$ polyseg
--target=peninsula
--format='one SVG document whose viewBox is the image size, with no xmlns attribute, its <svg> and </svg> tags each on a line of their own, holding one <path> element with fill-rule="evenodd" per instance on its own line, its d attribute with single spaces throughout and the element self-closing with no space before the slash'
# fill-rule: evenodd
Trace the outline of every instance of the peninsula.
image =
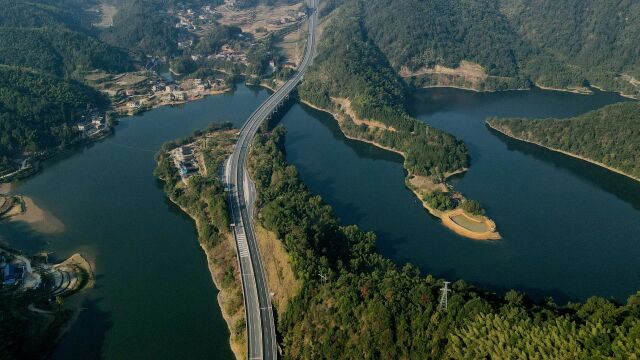
<svg viewBox="0 0 640 360">
<path fill-rule="evenodd" d="M 492 118 L 485 121 L 489 127 L 505 135 L 521 141 L 527 142 L 589 162 L 638 181 L 640 181 L 640 164 L 638 160 L 640 156 L 640 103 L 636 101 L 630 101 L 611 105 L 570 119 L 541 119 L 537 120 L 523 119 L 506 119 Z"/>
</svg>

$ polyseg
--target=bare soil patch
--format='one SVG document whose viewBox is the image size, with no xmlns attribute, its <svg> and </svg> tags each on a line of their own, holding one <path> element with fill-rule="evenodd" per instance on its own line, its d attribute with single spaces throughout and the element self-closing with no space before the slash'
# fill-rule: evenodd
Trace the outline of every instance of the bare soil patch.
<svg viewBox="0 0 640 360">
<path fill-rule="evenodd" d="M 373 120 L 359 118 L 352 108 L 350 99 L 344 98 L 332 98 L 331 99 L 340 106 L 343 111 L 348 115 L 355 124 L 360 125 L 365 125 L 371 127 L 389 131 L 396 131 L 396 129 L 381 122 Z"/>
<path fill-rule="evenodd" d="M 113 18 L 117 12 L 117 8 L 111 4 L 102 3 L 99 7 L 99 11 L 101 15 L 100 22 L 93 25 L 101 28 L 107 28 L 113 26 Z"/>
<path fill-rule="evenodd" d="M 441 218 L 444 225 L 458 234 L 475 240 L 498 240 L 502 238 L 499 233 L 495 231 L 495 223 L 487 217 L 481 216 L 474 216 L 467 213 L 461 209 L 457 209 L 443 213 Z"/>
<path fill-rule="evenodd" d="M 63 232 L 65 227 L 63 223 L 51 213 L 37 206 L 31 198 L 25 196 L 21 196 L 24 208 L 22 212 L 12 216 L 8 214 L 6 215 L 11 216 L 11 221 L 22 221 L 28 224 L 37 232 L 49 234 L 55 234 Z"/>
<path fill-rule="evenodd" d="M 289 257 L 281 241 L 277 239 L 275 234 L 256 224 L 255 229 L 259 247 L 267 277 L 269 290 L 273 293 L 273 302 L 276 307 L 279 314 L 284 313 L 286 306 L 290 300 L 297 294 L 300 287 L 300 282 L 296 279 L 292 269 Z"/>
<path fill-rule="evenodd" d="M 280 23 L 279 20 L 287 16 L 292 12 L 296 12 L 300 9 L 301 3 L 291 4 L 293 5 L 273 6 L 261 5 L 252 8 L 239 10 L 233 9 L 223 4 L 216 9 L 222 17 L 218 21 L 220 24 L 237 26 L 241 28 L 243 32 L 250 33 L 257 38 L 264 37 L 267 33 L 263 31 L 257 31 L 263 29 L 269 32 L 279 31 L 292 25 L 292 23 Z"/>
<path fill-rule="evenodd" d="M 415 188 L 428 193 L 436 191 L 447 192 L 448 190 L 444 183 L 436 183 L 431 179 L 425 176 L 417 175 L 411 175 L 408 179 L 410 185 Z"/>
</svg>

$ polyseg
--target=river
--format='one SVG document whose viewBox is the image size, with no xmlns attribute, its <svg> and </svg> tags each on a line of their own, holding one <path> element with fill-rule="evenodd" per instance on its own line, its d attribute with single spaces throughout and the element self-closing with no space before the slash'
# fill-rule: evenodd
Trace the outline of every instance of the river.
<svg viewBox="0 0 640 360">
<path fill-rule="evenodd" d="M 46 163 L 40 173 L 14 186 L 12 192 L 30 197 L 40 207 L 59 220 L 64 228 L 55 233 L 42 233 L 22 222 L 0 222 L 0 237 L 16 248 L 29 252 L 52 251 L 52 256 L 59 260 L 79 251 L 95 264 L 96 286 L 87 292 L 78 321 L 63 339 L 53 357 L 59 359 L 174 359 L 184 357 L 191 359 L 232 359 L 227 328 L 217 303 L 217 292 L 210 277 L 204 253 L 200 250 L 192 221 L 164 197 L 161 183 L 155 179 L 152 173 L 155 166 L 154 155 L 163 142 L 184 137 L 212 122 L 229 121 L 240 127 L 250 114 L 269 94 L 263 90 L 254 91 L 240 84 L 234 93 L 210 97 L 178 107 L 162 107 L 138 116 L 121 119 L 114 136 L 82 148 L 70 151 Z"/>
<path fill-rule="evenodd" d="M 297 103 L 292 105 L 281 121 L 288 129 L 286 147 L 288 160 L 297 166 L 304 182 L 333 206 L 342 222 L 377 232 L 380 252 L 399 263 L 412 262 L 426 272 L 452 280 L 461 279 L 495 290 L 518 288 L 537 298 L 552 296 L 560 303 L 569 299 L 581 300 L 595 294 L 622 300 L 640 288 L 640 184 L 590 164 L 506 138 L 484 127 L 485 116 L 571 116 L 621 99 L 603 92 L 590 96 L 535 90 L 531 91 L 484 94 L 448 89 L 418 91 L 411 110 L 418 118 L 464 139 L 470 149 L 471 171 L 450 181 L 467 196 L 481 201 L 497 224 L 504 239 L 495 243 L 472 241 L 455 235 L 427 214 L 413 194 L 404 185 L 404 172 L 400 156 L 344 137 L 331 116 Z M 14 247 L 30 252 L 53 251 L 52 257 L 60 260 L 79 250 L 96 265 L 96 287 L 87 291 L 80 317 L 59 346 L 53 358 L 172 359 L 179 357 L 229 359 L 233 357 L 228 344 L 229 334 L 218 307 L 215 290 L 191 220 L 165 198 L 161 183 L 151 175 L 155 164 L 153 155 L 164 141 L 185 137 L 212 122 L 230 121 L 239 127 L 269 93 L 239 85 L 236 91 L 176 107 L 159 108 L 142 115 L 123 119 L 112 137 L 65 154 L 45 163 L 42 172 L 14 186 L 11 192 L 28 196 L 59 221 L 55 233 L 40 232 L 48 227 L 31 226 L 20 222 L 0 222 L 0 237 Z"/>
<path fill-rule="evenodd" d="M 487 116 L 564 117 L 576 115 L 623 99 L 614 94 L 598 92 L 591 96 L 540 90 L 493 93 L 478 93 L 453 89 L 419 90 L 411 100 L 411 113 L 423 121 L 455 135 L 466 142 L 471 156 L 471 166 L 468 172 L 451 180 L 455 188 L 470 198 L 479 200 L 496 222 L 503 239 L 498 242 L 475 241 L 460 237 L 439 224 L 438 220 L 428 215 L 417 199 L 404 185 L 404 173 L 401 157 L 365 144 L 344 138 L 331 116 L 302 105 L 294 105 L 282 120 L 288 130 L 286 146 L 288 161 L 297 166 L 304 182 L 332 205 L 343 224 L 354 224 L 377 233 L 379 251 L 401 264 L 409 262 L 419 266 L 422 271 L 452 280 L 461 279 L 498 292 L 515 287 L 536 299 L 552 296 L 560 305 L 569 300 L 583 300 L 594 294 L 623 301 L 640 287 L 640 183 L 588 163 L 507 138 L 487 128 L 483 122 Z"/>
</svg>

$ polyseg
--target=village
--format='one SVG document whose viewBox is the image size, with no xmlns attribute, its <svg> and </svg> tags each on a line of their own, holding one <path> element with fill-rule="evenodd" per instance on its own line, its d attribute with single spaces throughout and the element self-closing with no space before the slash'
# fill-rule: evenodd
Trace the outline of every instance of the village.
<svg viewBox="0 0 640 360">
<path fill-rule="evenodd" d="M 91 85 L 112 97 L 114 111 L 120 115 L 131 115 L 149 109 L 165 105 L 173 105 L 203 98 L 208 95 L 219 94 L 230 90 L 231 84 L 224 73 L 227 66 L 250 66 L 248 53 L 257 45 L 256 41 L 270 33 L 289 31 L 304 21 L 307 16 L 305 8 L 299 4 L 276 6 L 263 6 L 259 9 L 243 9 L 240 1 L 228 0 L 223 4 L 216 7 L 208 5 L 197 7 L 191 7 L 183 3 L 178 3 L 172 13 L 176 19 L 175 27 L 184 30 L 176 45 L 186 53 L 188 58 L 195 62 L 210 62 L 207 66 L 221 72 L 219 76 L 197 77 L 184 77 L 174 72 L 178 79 L 161 75 L 155 70 L 148 69 L 116 75 L 97 72 L 89 74 L 85 78 Z M 238 31 L 213 53 L 192 49 L 197 41 L 218 26 L 230 26 L 237 27 Z M 284 67 L 295 67 L 296 62 L 292 54 L 286 54 L 289 61 L 284 63 Z M 170 65 L 169 59 L 152 59 L 152 62 Z M 275 71 L 276 65 L 272 59 L 269 63 L 269 72 Z M 87 135 L 91 136 L 93 128 L 89 127 Z"/>
<path fill-rule="evenodd" d="M 160 106 L 180 104 L 229 91 L 233 85 L 233 75 L 263 61 L 265 74 L 271 74 L 281 68 L 294 69 L 299 59 L 299 34 L 293 30 L 307 18 L 306 9 L 300 4 L 273 6 L 261 5 L 257 8 L 244 8 L 242 1 L 228 0 L 216 7 L 208 5 L 193 8 L 180 2 L 172 12 L 176 19 L 175 28 L 183 30 L 176 45 L 190 60 L 207 69 L 201 76 L 185 76 L 177 73 L 171 69 L 172 60 L 148 55 L 148 64 L 135 71 L 117 74 L 96 70 L 85 73 L 84 80 L 87 84 L 107 95 L 111 100 L 111 109 L 89 109 L 72 124 L 78 133 L 77 142 L 96 141 L 112 133 L 111 120 L 116 117 L 134 115 Z M 16 165 L 0 175 L 0 181 L 9 181 L 15 178 L 27 176 L 37 170 L 38 160 L 49 157 L 56 149 L 44 152 L 27 154 L 13 160 Z M 250 53 L 260 46 L 260 39 L 265 38 L 270 34 L 281 34 L 284 38 L 279 46 L 285 59 L 277 63 L 272 59 L 250 59 Z M 194 45 L 204 36 L 219 26 L 237 27 L 237 32 L 212 53 L 196 50 Z M 174 76 L 162 73 L 167 66 Z"/>
<path fill-rule="evenodd" d="M 165 78 L 152 71 L 137 71 L 139 72 L 126 73 L 117 75 L 95 72 L 86 77 L 87 81 L 91 82 L 93 86 L 111 97 L 113 110 L 118 115 L 124 116 L 137 114 L 142 111 L 165 105 L 175 105 L 202 98 L 208 95 L 224 93 L 230 89 L 225 79 L 221 76 L 210 79 L 185 79 L 179 82 Z"/>
</svg>

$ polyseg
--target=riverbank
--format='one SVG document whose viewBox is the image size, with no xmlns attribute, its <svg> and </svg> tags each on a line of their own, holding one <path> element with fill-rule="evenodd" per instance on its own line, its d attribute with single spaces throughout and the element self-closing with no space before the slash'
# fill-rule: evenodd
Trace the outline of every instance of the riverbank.
<svg viewBox="0 0 640 360">
<path fill-rule="evenodd" d="M 400 76 L 405 79 L 409 79 L 412 86 L 418 89 L 428 89 L 447 88 L 456 89 L 481 93 L 492 93 L 510 91 L 528 91 L 535 87 L 543 90 L 565 92 L 583 95 L 593 95 L 593 91 L 591 88 L 604 92 L 613 92 L 623 97 L 636 100 L 640 99 L 637 95 L 626 94 L 621 90 L 607 90 L 600 86 L 591 84 L 587 87 L 568 87 L 564 88 L 560 87 L 546 86 L 538 82 L 534 82 L 533 86 L 507 86 L 499 89 L 490 87 L 486 87 L 489 77 L 485 73 L 479 74 L 477 70 L 474 78 L 469 81 L 464 76 L 460 76 L 455 69 L 450 69 L 439 67 L 447 71 L 441 73 L 434 69 L 430 69 L 426 72 L 409 73 L 406 69 L 399 72 Z M 429 81 L 421 80 L 425 83 L 419 83 L 421 76 L 430 76 L 428 75 L 436 76 L 436 78 Z M 442 75 L 446 73 L 454 78 L 444 80 L 437 78 L 438 75 Z M 508 78 L 493 77 L 499 80 L 508 80 Z M 456 85 L 455 82 L 461 82 L 466 85 Z"/>
<path fill-rule="evenodd" d="M 159 75 L 147 76 L 135 72 L 116 75 L 101 73 L 92 73 L 85 78 L 89 85 L 95 89 L 109 96 L 112 101 L 110 105 L 103 114 L 105 118 L 104 129 L 91 136 L 81 135 L 70 144 L 47 149 L 24 160 L 21 168 L 10 173 L 0 176 L 0 186 L 16 179 L 26 178 L 31 176 L 39 171 L 39 163 L 75 146 L 82 146 L 100 141 L 112 135 L 117 123 L 117 117 L 138 115 L 165 106 L 177 106 L 209 97 L 224 94 L 233 90 L 233 86 L 225 83 L 203 89 L 196 85 L 194 79 L 186 79 L 177 83 L 182 90 L 173 90 L 168 93 L 164 85 L 166 81 L 162 80 Z M 133 95 L 124 95 L 130 93 Z"/>
<path fill-rule="evenodd" d="M 196 215 L 184 207 L 178 204 L 174 198 L 169 197 L 170 201 L 177 206 L 194 221 L 195 226 L 198 232 L 199 246 L 205 254 L 207 262 L 207 266 L 211 276 L 212 282 L 218 291 L 217 302 L 228 328 L 232 335 L 229 339 L 229 343 L 232 351 L 237 360 L 241 360 L 246 358 L 246 330 L 238 331 L 238 326 L 244 322 L 244 304 L 239 309 L 237 304 L 235 304 L 237 296 L 234 292 L 241 292 L 242 288 L 238 278 L 233 285 L 228 284 L 229 268 L 233 268 L 232 274 L 238 273 L 234 239 L 230 233 L 225 234 L 219 244 L 213 247 L 209 247 L 202 239 L 204 235 L 201 230 L 203 228 L 201 219 Z"/>
<path fill-rule="evenodd" d="M 170 151 L 188 142 L 196 157 L 201 159 L 203 167 L 207 169 L 218 169 L 231 152 L 237 136 L 237 129 L 226 128 L 222 125 L 220 129 L 210 129 L 197 136 L 165 146 L 156 156 L 157 164 L 155 175 L 165 182 L 165 193 L 169 199 L 194 221 L 198 236 L 198 243 L 206 256 L 208 269 L 212 280 L 218 291 L 217 301 L 224 319 L 231 334 L 229 341 L 233 353 L 238 360 L 246 358 L 246 338 L 245 313 L 234 238 L 229 231 L 225 192 L 217 171 L 203 171 L 183 181 L 169 155 Z"/>
<path fill-rule="evenodd" d="M 27 196 L 19 196 L 20 200 L 20 211 L 8 216 L 11 221 L 23 222 L 27 224 L 36 231 L 45 234 L 58 234 L 63 232 L 65 228 L 64 224 L 55 216 L 50 212 L 39 207 L 34 201 L 34 200 Z"/>
<path fill-rule="evenodd" d="M 501 240 L 502 238 L 499 232 L 497 232 L 495 222 L 486 216 L 476 216 L 469 214 L 460 208 L 446 211 L 442 211 L 430 206 L 428 202 L 424 200 L 426 194 L 422 189 L 429 188 L 426 186 L 421 188 L 412 186 L 411 185 L 413 179 L 409 179 L 407 187 L 420 199 L 423 206 L 431 215 L 441 220 L 442 225 L 459 235 L 474 240 Z M 473 222 L 481 223 L 484 228 L 480 229 L 474 229 L 466 224 L 453 219 L 458 216 L 466 218 Z M 433 191 L 440 191 L 447 192 L 446 187 L 438 187 L 428 190 L 429 193 Z"/>
<path fill-rule="evenodd" d="M 550 91 L 556 91 L 573 93 L 583 95 L 591 95 L 594 93 L 589 88 L 585 87 L 564 88 L 560 88 L 545 86 L 538 83 L 534 83 L 536 84 L 534 85 L 540 89 Z"/>
<path fill-rule="evenodd" d="M 547 146 L 535 141 L 526 139 L 516 136 L 506 129 L 502 129 L 493 125 L 488 121 L 484 123 L 490 128 L 510 138 L 531 144 L 544 148 L 551 151 L 556 152 L 599 166 L 608 170 L 627 177 L 640 182 L 640 178 L 624 172 L 618 169 L 609 166 L 603 163 L 572 153 L 559 149 Z"/>
<path fill-rule="evenodd" d="M 404 166 L 407 173 L 405 183 L 406 185 L 420 201 L 425 209 L 433 216 L 441 220 L 441 224 L 450 230 L 461 236 L 475 240 L 500 240 L 501 236 L 497 230 L 495 222 L 486 216 L 480 217 L 480 222 L 485 224 L 488 230 L 484 231 L 475 231 L 456 222 L 450 219 L 461 212 L 465 217 L 474 218 L 474 216 L 468 214 L 459 208 L 454 210 L 456 212 L 442 212 L 430 206 L 425 200 L 425 196 L 436 191 L 440 191 L 446 193 L 450 193 L 450 186 L 444 182 L 437 184 L 423 176 L 415 175 Z M 385 146 L 374 141 L 360 138 L 347 134 L 344 130 L 344 122 L 350 121 L 349 112 L 344 110 L 344 106 L 348 106 L 348 103 L 343 101 L 339 103 L 342 112 L 328 110 L 319 107 L 301 98 L 301 102 L 317 110 L 325 112 L 331 115 L 338 123 L 343 135 L 349 139 L 370 144 L 387 151 L 393 152 L 403 157 L 406 163 L 407 156 L 404 152 Z M 452 176 L 463 173 L 468 170 L 465 168 L 451 173 L 445 174 L 445 181 Z M 460 193 L 452 193 L 451 196 L 458 196 L 462 202 L 464 199 Z M 413 181 L 416 179 L 422 179 L 426 181 Z M 360 123 L 364 123 L 363 119 Z"/>
</svg>

